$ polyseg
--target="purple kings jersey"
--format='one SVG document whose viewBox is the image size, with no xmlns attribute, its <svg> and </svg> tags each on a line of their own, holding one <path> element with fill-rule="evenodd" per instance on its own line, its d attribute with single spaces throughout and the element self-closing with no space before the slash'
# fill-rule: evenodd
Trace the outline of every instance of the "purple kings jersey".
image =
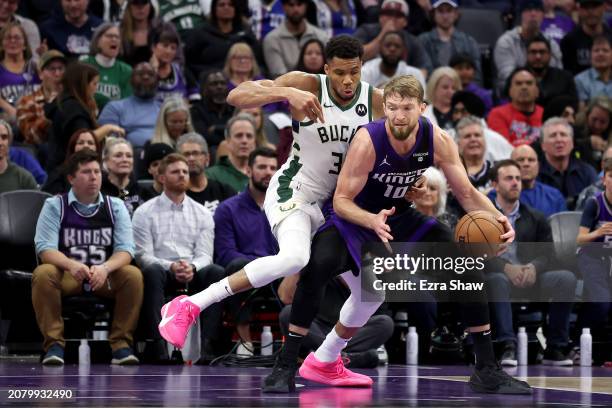
<svg viewBox="0 0 612 408">
<path fill-rule="evenodd" d="M 28 93 L 32 93 L 40 87 L 40 80 L 35 71 L 34 64 L 28 63 L 23 73 L 14 73 L 8 70 L 0 63 L 0 96 L 6 101 L 12 105 L 15 106 L 18 100 L 24 95 Z"/>
<path fill-rule="evenodd" d="M 60 195 L 61 201 L 61 215 L 59 245 L 58 249 L 68 257 L 89 266 L 102 264 L 112 255 L 114 246 L 113 234 L 114 222 L 110 197 L 103 194 L 103 202 L 94 213 L 87 215 L 82 214 L 72 206 L 68 204 L 68 193 Z"/>
<path fill-rule="evenodd" d="M 612 222 L 612 210 L 609 206 L 604 196 L 605 192 L 600 192 L 602 193 L 597 194 L 595 198 L 598 206 L 598 214 L 597 221 L 593 230 L 600 228 L 604 224 L 608 222 Z M 612 245 L 612 235 L 606 235 L 593 240 L 593 242 L 604 242 L 608 244 L 605 247 Z"/>
<path fill-rule="evenodd" d="M 433 127 L 430 121 L 424 117 L 419 117 L 419 127 L 414 145 L 408 154 L 402 156 L 395 151 L 391 145 L 385 127 L 385 118 L 363 125 L 368 131 L 376 153 L 376 157 L 373 170 L 369 173 L 367 182 L 361 192 L 355 197 L 355 203 L 365 210 L 375 214 L 384 209 L 389 209 L 394 206 L 400 201 L 404 202 L 404 196 L 416 181 L 433 163 L 434 154 L 433 145 Z"/>
</svg>

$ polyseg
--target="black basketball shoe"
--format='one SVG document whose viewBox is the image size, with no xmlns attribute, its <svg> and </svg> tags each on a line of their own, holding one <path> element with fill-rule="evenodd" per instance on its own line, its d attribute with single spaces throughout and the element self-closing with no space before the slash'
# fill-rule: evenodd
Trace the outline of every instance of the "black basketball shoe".
<svg viewBox="0 0 612 408">
<path fill-rule="evenodd" d="M 262 392 L 267 393 L 284 393 L 295 392 L 296 387 L 295 384 L 295 377 L 297 369 L 297 363 L 289 364 L 285 362 L 280 358 L 277 358 L 271 374 L 264 378 L 262 385 Z"/>
<path fill-rule="evenodd" d="M 472 391 L 479 393 L 505 394 L 532 395 L 532 389 L 527 382 L 518 380 L 512 377 L 502 370 L 499 364 L 494 366 L 486 366 L 480 369 L 476 369 L 469 379 L 469 385 Z"/>
</svg>

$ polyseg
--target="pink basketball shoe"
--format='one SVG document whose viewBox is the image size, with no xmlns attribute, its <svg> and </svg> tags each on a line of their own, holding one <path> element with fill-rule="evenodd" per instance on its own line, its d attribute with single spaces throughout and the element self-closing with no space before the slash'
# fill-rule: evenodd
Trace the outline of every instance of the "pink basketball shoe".
<svg viewBox="0 0 612 408">
<path fill-rule="evenodd" d="M 300 367 L 299 372 L 301 377 L 311 381 L 333 386 L 344 387 L 370 387 L 374 381 L 370 377 L 353 372 L 345 368 L 340 355 L 335 362 L 321 362 L 316 359 L 315 354 L 311 352 Z"/>
<path fill-rule="evenodd" d="M 162 318 L 158 326 L 161 336 L 170 343 L 179 348 L 183 347 L 190 328 L 198 317 L 200 313 L 200 308 L 189 300 L 181 302 L 181 299 L 186 298 L 186 295 L 181 295 L 163 306 L 161 310 Z"/>
</svg>

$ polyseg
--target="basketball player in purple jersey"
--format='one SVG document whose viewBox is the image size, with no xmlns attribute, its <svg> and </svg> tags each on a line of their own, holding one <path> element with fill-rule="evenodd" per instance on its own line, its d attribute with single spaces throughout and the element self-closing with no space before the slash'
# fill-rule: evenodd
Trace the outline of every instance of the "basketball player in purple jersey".
<svg viewBox="0 0 612 408">
<path fill-rule="evenodd" d="M 363 326 L 383 301 L 362 301 L 359 272 L 361 245 L 369 241 L 448 241 L 449 237 L 436 221 L 421 214 L 411 207 L 406 207 L 404 198 L 421 174 L 431 165 L 436 165 L 443 171 L 463 208 L 467 211 L 486 210 L 496 215 L 506 231 L 501 237 L 506 243 L 514 240 L 514 231 L 510 223 L 494 206 L 491 201 L 472 186 L 459 157 L 456 144 L 445 132 L 421 116 L 425 108 L 423 100 L 424 92 L 418 80 L 411 76 L 401 76 L 390 81 L 385 87 L 383 105 L 386 117 L 363 126 L 356 134 L 340 174 L 333 202 L 335 213 L 327 223 L 328 228 L 319 233 L 313 242 L 310 262 L 302 273 L 294 299 L 289 330 L 284 349 L 271 375 L 264 380 L 263 390 L 269 392 L 286 392 L 295 390 L 294 376 L 300 340 L 306 334 L 320 304 L 320 290 L 332 275 L 341 273 L 352 294 L 341 309 L 339 321 L 316 351 L 307 357 L 299 371 L 302 378 L 333 386 L 369 386 L 373 383 L 369 377 L 352 372 L 344 367 L 340 353 L 355 332 Z M 476 359 L 476 368 L 468 383 L 475 392 L 509 394 L 531 394 L 531 387 L 525 382 L 516 380 L 505 373 L 497 363 L 491 340 L 487 300 L 484 296 L 479 303 L 463 303 L 463 321 L 473 336 Z"/>
</svg>

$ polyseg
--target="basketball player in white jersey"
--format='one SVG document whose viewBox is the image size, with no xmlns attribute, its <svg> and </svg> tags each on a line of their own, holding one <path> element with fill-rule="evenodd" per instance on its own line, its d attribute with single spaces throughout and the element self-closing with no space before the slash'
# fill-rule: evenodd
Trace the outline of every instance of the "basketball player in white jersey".
<svg viewBox="0 0 612 408">
<path fill-rule="evenodd" d="M 363 47 L 357 39 L 344 35 L 333 38 L 326 47 L 325 75 L 315 75 L 292 71 L 274 80 L 252 81 L 242 83 L 228 95 L 228 103 L 240 108 L 250 108 L 287 100 L 291 108 L 294 141 L 292 153 L 288 160 L 277 172 L 271 181 L 265 198 L 264 209 L 279 244 L 279 254 L 253 260 L 239 271 L 192 296 L 179 296 L 162 307 L 162 319 L 159 325 L 160 334 L 170 343 L 181 349 L 189 329 L 202 310 L 214 303 L 234 294 L 255 287 L 261 287 L 277 279 L 298 273 L 309 261 L 312 236 L 323 223 L 322 206 L 332 195 L 347 149 L 358 127 L 383 116 L 382 91 L 360 81 Z"/>
</svg>

